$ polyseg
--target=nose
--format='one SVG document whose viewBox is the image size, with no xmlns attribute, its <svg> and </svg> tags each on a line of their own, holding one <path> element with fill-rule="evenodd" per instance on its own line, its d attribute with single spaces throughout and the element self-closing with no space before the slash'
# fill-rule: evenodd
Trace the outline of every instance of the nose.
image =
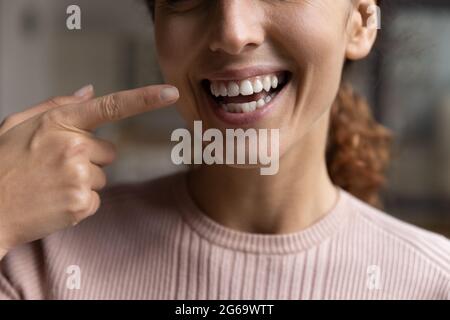
<svg viewBox="0 0 450 320">
<path fill-rule="evenodd" d="M 212 17 L 215 21 L 212 22 L 214 27 L 210 35 L 211 36 L 209 47 L 212 52 L 224 52 L 233 55 L 238 55 L 252 48 L 259 47 L 264 40 L 264 29 L 262 23 L 261 15 L 257 6 L 256 1 L 250 0 L 217 0 L 217 16 Z"/>
</svg>

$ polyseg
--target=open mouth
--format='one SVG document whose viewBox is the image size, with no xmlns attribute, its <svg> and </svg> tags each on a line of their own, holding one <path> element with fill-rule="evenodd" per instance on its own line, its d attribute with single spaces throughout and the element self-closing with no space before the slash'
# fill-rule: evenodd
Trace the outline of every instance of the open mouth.
<svg viewBox="0 0 450 320">
<path fill-rule="evenodd" d="M 287 84 L 291 77 L 291 73 L 287 71 L 280 72 L 262 75 L 242 80 L 218 81 L 203 80 L 202 85 L 205 90 L 219 108 L 223 109 L 226 113 L 252 113 L 267 106 Z"/>
</svg>

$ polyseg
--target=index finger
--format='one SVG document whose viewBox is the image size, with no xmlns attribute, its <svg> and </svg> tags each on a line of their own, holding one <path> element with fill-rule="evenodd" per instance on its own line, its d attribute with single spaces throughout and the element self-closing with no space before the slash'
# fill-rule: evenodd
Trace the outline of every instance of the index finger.
<svg viewBox="0 0 450 320">
<path fill-rule="evenodd" d="M 64 123 L 83 130 L 87 130 L 91 131 L 104 124 L 120 120 L 172 104 L 178 100 L 179 94 L 177 88 L 167 85 L 152 85 L 146 87 L 114 93 L 82 103 L 62 107 L 56 111 L 61 113 Z"/>
</svg>

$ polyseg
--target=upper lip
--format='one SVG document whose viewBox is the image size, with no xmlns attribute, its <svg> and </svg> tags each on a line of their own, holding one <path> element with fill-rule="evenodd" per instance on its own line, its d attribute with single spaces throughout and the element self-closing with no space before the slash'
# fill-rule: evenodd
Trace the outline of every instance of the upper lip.
<svg viewBox="0 0 450 320">
<path fill-rule="evenodd" d="M 203 79 L 211 81 L 237 81 L 246 79 L 262 75 L 280 72 L 287 71 L 286 69 L 278 67 L 270 66 L 254 66 L 248 67 L 238 69 L 234 69 L 230 68 L 206 74 Z"/>
</svg>

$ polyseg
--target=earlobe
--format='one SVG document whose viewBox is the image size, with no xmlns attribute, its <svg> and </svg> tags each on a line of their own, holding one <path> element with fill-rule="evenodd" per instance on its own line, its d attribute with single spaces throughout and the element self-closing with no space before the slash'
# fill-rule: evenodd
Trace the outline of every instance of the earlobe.
<svg viewBox="0 0 450 320">
<path fill-rule="evenodd" d="M 373 10 L 376 6 L 374 1 L 366 0 L 360 0 L 355 6 L 351 15 L 348 27 L 348 36 L 346 52 L 346 58 L 352 60 L 357 60 L 365 58 L 370 52 L 376 39 L 378 27 L 379 15 L 380 14 L 379 10 Z"/>
</svg>

